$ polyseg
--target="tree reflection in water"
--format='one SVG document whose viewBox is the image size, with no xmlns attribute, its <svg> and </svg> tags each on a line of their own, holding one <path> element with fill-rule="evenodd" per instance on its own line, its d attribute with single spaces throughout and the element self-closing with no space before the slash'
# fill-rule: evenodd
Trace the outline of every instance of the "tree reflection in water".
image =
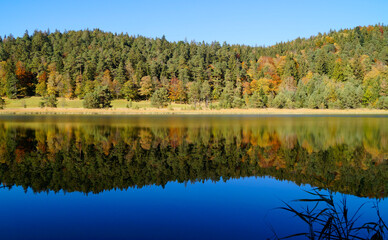
<svg viewBox="0 0 388 240">
<path fill-rule="evenodd" d="M 140 188 L 149 185 L 158 185 L 163 186 L 170 181 L 191 182 L 210 180 L 216 181 L 249 176 L 271 176 L 277 179 L 292 181 L 298 184 L 310 184 L 316 187 L 324 187 L 333 191 L 365 197 L 382 198 L 387 196 L 388 165 L 387 161 L 388 143 L 388 125 L 385 118 L 315 118 L 312 122 L 310 118 L 206 118 L 140 118 L 100 120 L 91 118 L 78 120 L 74 118 L 67 120 L 62 118 L 34 121 L 0 121 L 0 181 L 7 186 L 18 185 L 35 192 L 52 191 L 95 193 L 112 189 Z"/>
</svg>

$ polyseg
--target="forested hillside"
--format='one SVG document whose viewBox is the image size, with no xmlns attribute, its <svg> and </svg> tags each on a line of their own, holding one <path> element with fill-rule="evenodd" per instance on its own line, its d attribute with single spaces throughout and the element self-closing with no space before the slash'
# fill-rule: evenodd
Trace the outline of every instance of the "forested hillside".
<svg viewBox="0 0 388 240">
<path fill-rule="evenodd" d="M 350 108 L 367 107 L 388 109 L 388 26 L 376 25 L 335 31 L 311 37 L 307 39 L 302 38 L 268 47 L 256 47 L 215 42 L 210 43 L 181 41 L 177 42 L 169 42 L 164 37 L 155 39 L 125 34 L 114 34 L 96 30 L 57 32 L 52 33 L 39 31 L 16 38 L 11 35 L 0 38 L 0 95 L 10 98 L 18 98 L 30 96 L 83 98 L 97 87 L 106 86 L 108 93 L 115 98 L 125 98 L 132 101 L 150 99 L 155 102 L 187 102 L 195 105 L 199 103 L 214 104 L 224 108 L 261 108 L 266 107 L 289 108 Z"/>
</svg>

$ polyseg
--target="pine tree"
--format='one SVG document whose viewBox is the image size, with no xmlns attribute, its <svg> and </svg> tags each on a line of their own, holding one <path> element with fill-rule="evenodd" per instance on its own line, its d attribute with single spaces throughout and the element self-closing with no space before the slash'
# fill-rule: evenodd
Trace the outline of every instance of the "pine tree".
<svg viewBox="0 0 388 240">
<path fill-rule="evenodd" d="M 6 63 L 6 93 L 7 97 L 12 99 L 17 97 L 18 89 L 17 90 L 18 79 L 16 78 L 15 71 L 15 66 L 13 61 L 12 60 L 8 60 Z"/>
<path fill-rule="evenodd" d="M 233 106 L 233 94 L 234 96 L 233 89 L 233 82 L 229 81 L 228 81 L 225 86 L 222 92 L 220 99 L 220 106 L 223 108 L 232 108 Z"/>
</svg>

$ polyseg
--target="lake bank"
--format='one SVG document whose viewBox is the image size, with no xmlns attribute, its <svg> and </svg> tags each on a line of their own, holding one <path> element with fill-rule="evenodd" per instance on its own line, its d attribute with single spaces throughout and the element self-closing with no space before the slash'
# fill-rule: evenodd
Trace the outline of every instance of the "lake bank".
<svg viewBox="0 0 388 240">
<path fill-rule="evenodd" d="M 0 115 L 14 115 L 45 114 L 62 115 L 60 114 L 69 115 L 175 115 L 173 114 L 181 115 L 238 115 L 388 115 L 388 110 L 370 109 L 342 109 L 344 110 L 336 109 L 277 109 L 273 108 L 259 109 L 222 109 L 218 110 L 212 109 L 195 110 L 163 108 L 164 109 L 152 108 L 139 109 L 123 108 L 97 109 L 73 108 L 6 108 L 0 111 Z"/>
</svg>

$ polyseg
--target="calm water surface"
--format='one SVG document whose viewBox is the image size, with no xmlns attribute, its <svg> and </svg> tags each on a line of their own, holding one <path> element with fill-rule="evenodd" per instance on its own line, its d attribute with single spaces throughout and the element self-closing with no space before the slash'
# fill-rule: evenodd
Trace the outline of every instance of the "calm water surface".
<svg viewBox="0 0 388 240">
<path fill-rule="evenodd" d="M 363 203 L 368 203 L 363 208 L 361 221 L 376 221 L 376 213 L 372 206 L 378 200 L 383 219 L 388 219 L 388 203 L 386 199 L 388 186 L 388 118 L 380 116 L 364 117 L 322 117 L 186 116 L 143 116 L 123 117 L 101 116 L 96 117 L 78 116 L 0 116 L 0 179 L 2 187 L 0 191 L 0 226 L 2 239 L 265 239 L 273 236 L 272 228 L 280 237 L 307 229 L 306 226 L 290 214 L 277 208 L 298 198 L 306 198 L 309 194 L 304 191 L 319 187 L 335 194 L 335 199 L 339 200 L 346 196 L 351 210 L 356 209 Z M 294 203 L 301 207 L 303 203 Z"/>
</svg>

